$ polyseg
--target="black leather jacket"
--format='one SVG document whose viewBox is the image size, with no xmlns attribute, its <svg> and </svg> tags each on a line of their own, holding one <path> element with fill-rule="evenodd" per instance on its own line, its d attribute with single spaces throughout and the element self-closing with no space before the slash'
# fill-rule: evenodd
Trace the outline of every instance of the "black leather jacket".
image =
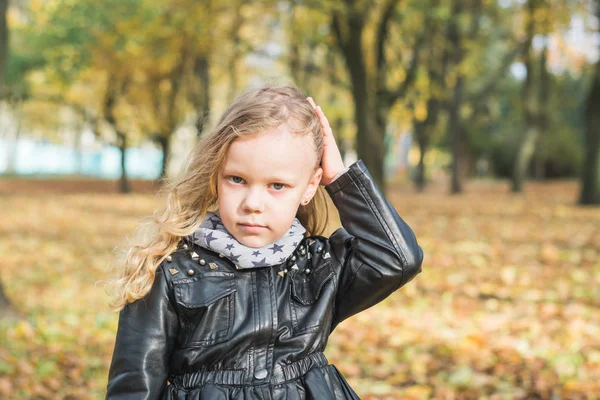
<svg viewBox="0 0 600 400">
<path fill-rule="evenodd" d="M 152 289 L 146 297 L 126 306 L 120 313 L 116 342 L 109 374 L 107 399 L 359 399 L 336 368 L 328 363 L 323 354 L 329 335 L 341 321 L 380 302 L 420 273 L 423 255 L 412 231 L 383 197 L 363 163 L 359 161 L 326 188 L 338 210 L 343 226 L 328 238 L 317 236 L 304 239 L 287 261 L 277 266 L 239 270 L 227 259 L 190 243 L 184 243 L 158 269 Z"/>
</svg>

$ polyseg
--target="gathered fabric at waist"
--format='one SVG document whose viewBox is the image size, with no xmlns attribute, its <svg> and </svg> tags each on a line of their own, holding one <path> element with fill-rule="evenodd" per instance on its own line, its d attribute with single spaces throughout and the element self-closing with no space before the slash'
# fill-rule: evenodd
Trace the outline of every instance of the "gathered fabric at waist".
<svg viewBox="0 0 600 400">
<path fill-rule="evenodd" d="M 262 385 L 267 384 L 274 385 L 299 378 L 305 374 L 311 369 L 317 367 L 324 367 L 328 365 L 328 361 L 325 355 L 321 352 L 311 354 L 304 358 L 286 365 L 278 365 L 274 366 L 271 379 L 267 382 L 259 383 L 254 381 L 253 377 L 253 373 L 246 370 L 223 370 L 201 371 L 171 376 L 170 380 L 173 385 L 187 390 L 203 386 L 207 383 L 211 383 L 219 385 Z"/>
</svg>

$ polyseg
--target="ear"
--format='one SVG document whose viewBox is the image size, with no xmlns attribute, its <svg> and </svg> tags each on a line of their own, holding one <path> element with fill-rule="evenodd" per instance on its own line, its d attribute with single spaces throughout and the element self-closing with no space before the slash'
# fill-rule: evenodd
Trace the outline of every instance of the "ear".
<svg viewBox="0 0 600 400">
<path fill-rule="evenodd" d="M 321 167 L 318 167 L 315 171 L 310 180 L 308 186 L 303 195 L 301 199 L 301 204 L 306 205 L 313 198 L 316 193 L 322 178 L 323 171 Z"/>
</svg>

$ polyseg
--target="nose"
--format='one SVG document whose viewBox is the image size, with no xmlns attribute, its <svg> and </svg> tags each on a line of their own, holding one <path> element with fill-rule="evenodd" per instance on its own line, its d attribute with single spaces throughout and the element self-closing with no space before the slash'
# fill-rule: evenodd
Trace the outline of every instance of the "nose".
<svg viewBox="0 0 600 400">
<path fill-rule="evenodd" d="M 264 211 L 264 203 L 263 194 L 261 190 L 257 188 L 250 188 L 246 193 L 243 200 L 242 206 L 245 211 L 253 213 L 262 212 Z"/>
</svg>

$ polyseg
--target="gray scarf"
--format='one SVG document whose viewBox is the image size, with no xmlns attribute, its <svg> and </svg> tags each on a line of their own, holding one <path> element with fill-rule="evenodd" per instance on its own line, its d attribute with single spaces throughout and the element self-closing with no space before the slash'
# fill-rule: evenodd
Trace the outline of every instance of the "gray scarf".
<svg viewBox="0 0 600 400">
<path fill-rule="evenodd" d="M 187 238 L 193 242 L 202 247 L 223 255 L 242 269 L 249 268 L 254 268 L 278 265 L 284 262 L 296 248 L 303 238 L 306 231 L 298 219 L 294 220 L 290 228 L 284 236 L 275 242 L 260 248 L 252 248 L 239 243 L 225 228 L 219 215 L 209 211 L 200 225 L 193 234 Z"/>
</svg>

